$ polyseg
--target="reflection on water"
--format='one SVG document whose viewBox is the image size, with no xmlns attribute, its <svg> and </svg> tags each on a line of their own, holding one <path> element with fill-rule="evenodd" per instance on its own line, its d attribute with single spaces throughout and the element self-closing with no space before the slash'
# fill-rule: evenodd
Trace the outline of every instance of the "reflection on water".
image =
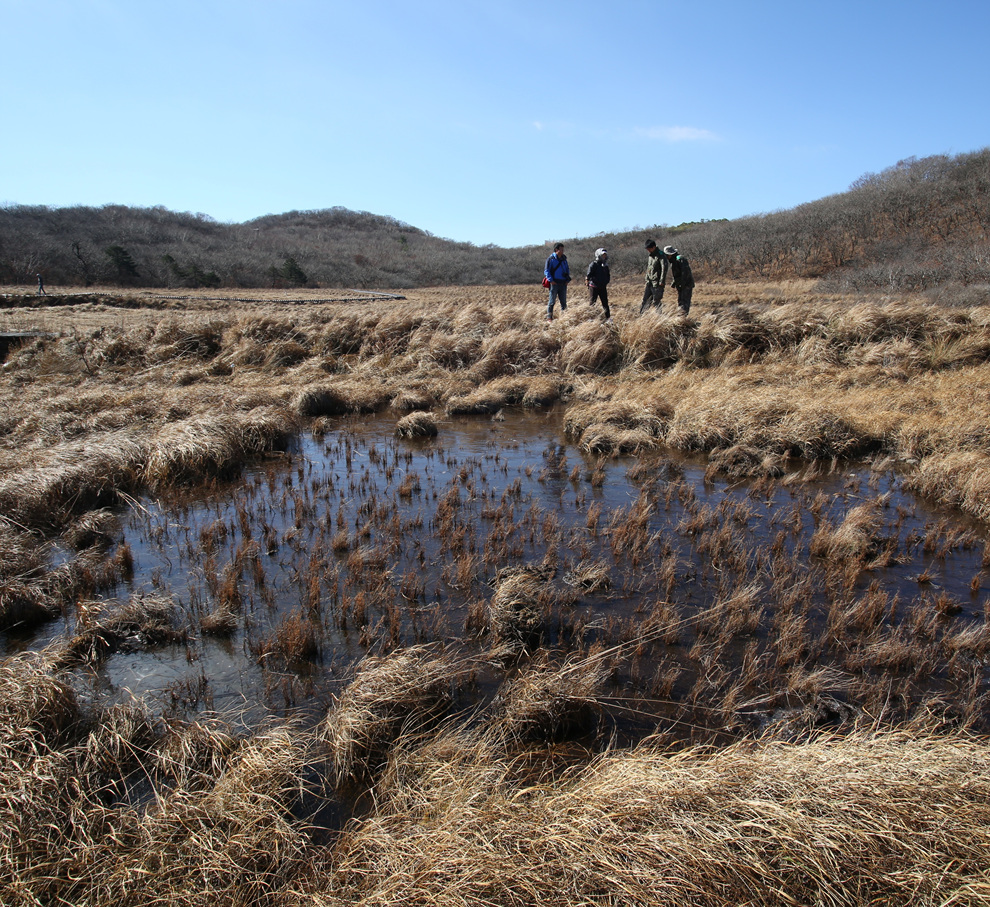
<svg viewBox="0 0 990 907">
<path fill-rule="evenodd" d="M 95 681 L 103 693 L 160 699 L 173 707 L 241 712 L 249 724 L 271 711 L 323 707 L 363 655 L 421 641 L 466 639 L 484 647 L 484 608 L 500 569 L 536 562 L 551 566 L 558 596 L 549 606 L 541 643 L 550 648 L 578 650 L 635 639 L 638 627 L 665 614 L 681 626 L 642 647 L 613 672 L 612 692 L 633 714 L 661 714 L 675 700 L 689 696 L 708 659 L 719 658 L 745 672 L 747 659 L 762 658 L 777 671 L 793 669 L 782 653 L 785 620 L 812 641 L 821 634 L 832 642 L 800 642 L 792 661 L 808 668 L 828 664 L 847 674 L 878 669 L 850 656 L 832 623 L 860 597 L 873 595 L 887 636 L 905 626 L 913 608 L 939 611 L 936 635 L 984 625 L 986 594 L 981 587 L 986 531 L 953 514 L 935 513 L 902 492 L 895 472 L 873 472 L 861 464 L 817 476 L 748 483 L 705 482 L 705 462 L 673 454 L 601 460 L 584 455 L 564 436 L 559 413 L 507 411 L 496 418 L 445 421 L 435 441 L 395 440 L 395 417 L 341 421 L 323 436 L 303 436 L 288 454 L 250 467 L 236 483 L 169 500 L 143 499 L 124 519 L 124 537 L 134 553 L 134 579 L 114 595 L 165 594 L 175 599 L 191 633 L 189 645 L 118 652 L 101 667 Z M 816 527 L 839 527 L 851 509 L 876 501 L 865 558 L 868 569 L 840 569 L 841 551 L 812 557 Z M 926 677 L 912 677 L 920 697 L 965 682 L 937 664 Z M 740 620 L 731 633 L 693 621 L 696 615 L 745 593 L 746 605 L 727 607 L 713 621 Z M 223 609 L 235 617 L 232 632 L 209 636 L 202 626 Z M 593 564 L 602 569 L 607 582 L 581 582 L 581 570 Z M 33 642 L 39 646 L 69 628 L 53 624 Z M 890 670 L 922 673 L 913 662 Z M 981 661 L 977 681 L 987 683 Z"/>
</svg>

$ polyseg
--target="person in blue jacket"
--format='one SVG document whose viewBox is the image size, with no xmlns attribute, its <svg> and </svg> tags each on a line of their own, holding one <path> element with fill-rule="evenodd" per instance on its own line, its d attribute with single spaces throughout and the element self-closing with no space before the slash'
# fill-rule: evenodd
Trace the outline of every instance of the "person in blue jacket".
<svg viewBox="0 0 990 907">
<path fill-rule="evenodd" d="M 547 321 L 553 320 L 553 310 L 556 301 L 559 297 L 561 313 L 566 310 L 567 285 L 571 279 L 568 262 L 564 250 L 564 244 L 558 242 L 554 247 L 554 252 L 547 258 L 545 266 L 545 276 L 549 283 L 549 296 L 547 312 Z"/>
</svg>

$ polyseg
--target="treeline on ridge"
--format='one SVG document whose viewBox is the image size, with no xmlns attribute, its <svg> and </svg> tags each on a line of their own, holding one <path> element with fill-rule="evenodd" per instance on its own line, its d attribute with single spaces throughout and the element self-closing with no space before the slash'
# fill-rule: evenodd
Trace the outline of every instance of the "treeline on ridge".
<svg viewBox="0 0 990 907">
<path fill-rule="evenodd" d="M 40 271 L 50 285 L 89 286 L 96 284 L 156 287 L 405 287 L 539 282 L 548 248 L 544 245 L 506 248 L 443 239 L 390 217 L 336 208 L 269 215 L 239 224 L 219 223 L 205 215 L 116 205 L 64 207 L 11 205 L 0 207 L 0 284 L 29 284 Z M 877 174 L 866 174 L 844 192 L 786 210 L 735 219 L 643 228 L 564 240 L 574 273 L 580 273 L 598 245 L 609 248 L 615 277 L 642 273 L 644 237 L 678 245 L 691 260 L 699 279 L 752 277 L 757 279 L 818 278 L 833 289 L 930 290 L 949 285 L 990 285 L 990 148 L 971 153 L 906 159 Z"/>
</svg>

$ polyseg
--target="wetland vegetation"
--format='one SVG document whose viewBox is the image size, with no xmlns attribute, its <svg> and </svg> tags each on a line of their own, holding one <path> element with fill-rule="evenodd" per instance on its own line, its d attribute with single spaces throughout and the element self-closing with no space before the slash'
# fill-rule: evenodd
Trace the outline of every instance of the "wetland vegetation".
<svg viewBox="0 0 990 907">
<path fill-rule="evenodd" d="M 810 281 L 699 284 L 690 318 L 638 311 L 638 283 L 616 281 L 613 327 L 579 300 L 548 326 L 538 286 L 422 289 L 399 301 L 279 304 L 277 293 L 225 304 L 221 291 L 167 303 L 139 290 L 40 310 L 14 306 L 0 311 L 5 329 L 42 331 L 7 355 L 0 385 L 0 639 L 0 890 L 4 904 L 739 904 L 969 904 L 990 902 L 990 750 L 987 746 L 990 475 L 990 302 L 960 297 L 827 293 Z"/>
</svg>

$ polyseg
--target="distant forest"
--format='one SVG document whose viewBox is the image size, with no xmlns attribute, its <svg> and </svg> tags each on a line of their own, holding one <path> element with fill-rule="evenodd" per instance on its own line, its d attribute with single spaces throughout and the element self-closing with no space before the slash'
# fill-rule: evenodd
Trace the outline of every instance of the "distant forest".
<svg viewBox="0 0 990 907">
<path fill-rule="evenodd" d="M 167 288 L 198 287 L 296 287 L 412 288 L 417 286 L 539 283 L 548 247 L 509 248 L 452 241 L 388 217 L 338 208 L 270 215 L 239 224 L 219 223 L 207 216 L 156 208 L 11 205 L 0 207 L 0 285 L 32 283 L 40 271 L 50 286 L 116 285 Z M 837 289 L 930 290 L 944 286 L 990 286 L 990 148 L 971 153 L 906 159 L 879 173 L 863 175 L 845 192 L 785 210 L 737 219 L 644 228 L 580 238 L 563 237 L 574 274 L 582 273 L 597 246 L 608 247 L 615 277 L 643 273 L 645 237 L 677 245 L 691 261 L 697 278 L 774 279 L 809 276 Z"/>
</svg>

